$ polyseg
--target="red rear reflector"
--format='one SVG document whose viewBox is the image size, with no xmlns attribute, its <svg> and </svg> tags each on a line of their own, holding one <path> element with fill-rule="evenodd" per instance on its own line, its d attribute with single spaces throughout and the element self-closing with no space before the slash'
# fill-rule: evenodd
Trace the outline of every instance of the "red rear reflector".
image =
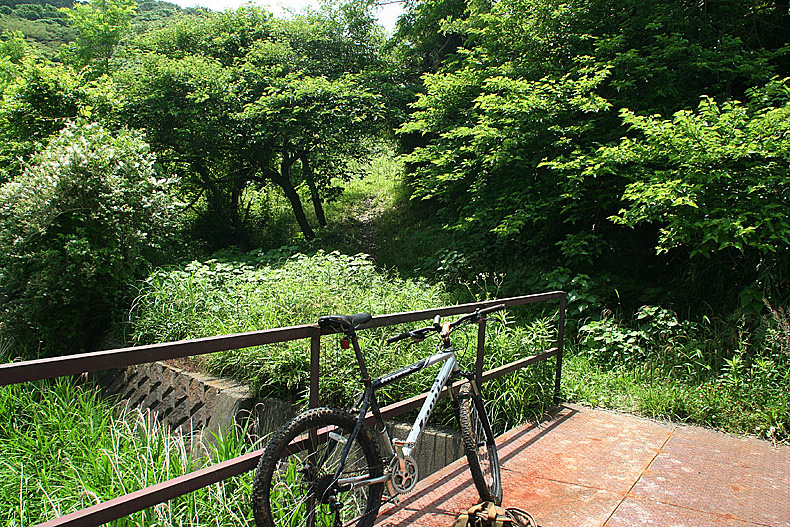
<svg viewBox="0 0 790 527">
<path fill-rule="evenodd" d="M 348 339 L 341 339 L 340 343 L 342 349 L 349 349 L 350 346 L 349 341 Z"/>
</svg>

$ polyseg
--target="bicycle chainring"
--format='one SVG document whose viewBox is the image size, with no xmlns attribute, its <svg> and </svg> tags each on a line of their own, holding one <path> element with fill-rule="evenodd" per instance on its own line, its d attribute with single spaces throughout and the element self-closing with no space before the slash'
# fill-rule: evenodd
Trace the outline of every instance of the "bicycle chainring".
<svg viewBox="0 0 790 527">
<path fill-rule="evenodd" d="M 395 457 L 390 465 L 391 480 L 394 490 L 400 494 L 405 494 L 411 492 L 416 485 L 418 478 L 418 468 L 416 463 L 410 455 L 403 457 Z"/>
</svg>

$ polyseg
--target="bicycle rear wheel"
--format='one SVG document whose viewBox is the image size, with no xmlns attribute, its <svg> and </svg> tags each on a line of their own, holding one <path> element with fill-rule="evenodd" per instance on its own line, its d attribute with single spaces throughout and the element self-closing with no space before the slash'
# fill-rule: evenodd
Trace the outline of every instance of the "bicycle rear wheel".
<svg viewBox="0 0 790 527">
<path fill-rule="evenodd" d="M 316 408 L 301 414 L 283 426 L 265 448 L 255 474 L 252 495 L 254 517 L 257 527 L 333 527 L 338 524 L 360 527 L 368 527 L 373 524 L 381 503 L 383 483 L 353 488 L 341 488 L 334 477 L 344 449 L 356 424 L 356 418 L 343 410 L 327 408 Z M 376 445 L 362 428 L 354 440 L 340 478 L 359 476 L 377 477 L 383 475 L 383 465 Z"/>
<path fill-rule="evenodd" d="M 501 504 L 503 495 L 500 466 L 494 436 L 481 396 L 474 391 L 470 382 L 466 382 L 461 388 L 458 395 L 458 416 L 464 447 L 468 460 L 473 480 L 480 496 L 481 500 Z"/>
</svg>

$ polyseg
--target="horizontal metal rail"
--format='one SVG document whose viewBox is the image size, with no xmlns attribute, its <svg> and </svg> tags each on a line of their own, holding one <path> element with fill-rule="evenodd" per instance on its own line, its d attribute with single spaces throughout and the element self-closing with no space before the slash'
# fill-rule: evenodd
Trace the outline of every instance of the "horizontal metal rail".
<svg viewBox="0 0 790 527">
<path fill-rule="evenodd" d="M 301 325 L 246 333 L 103 351 L 0 365 L 0 386 L 23 382 L 77 374 L 209 353 L 302 339 L 311 339 L 311 359 L 310 402 L 313 406 L 318 400 L 318 366 L 320 351 L 320 336 L 332 331 L 323 331 L 316 325 Z M 42 523 L 37 527 L 71 526 L 90 527 L 101 525 L 254 469 L 263 450 L 257 450 L 238 457 L 107 501 Z M 476 309 L 502 304 L 509 307 L 549 300 L 560 300 L 557 346 L 538 355 L 524 358 L 482 373 L 482 353 L 485 336 L 485 325 L 481 323 L 478 338 L 477 375 L 481 383 L 551 357 L 557 357 L 555 393 L 555 400 L 558 395 L 562 361 L 566 296 L 563 291 L 552 292 L 432 309 L 376 316 L 359 329 L 367 329 L 431 319 L 436 315 L 447 316 L 467 313 Z M 388 419 L 418 408 L 427 396 L 425 393 L 381 408 L 382 415 Z"/>
<path fill-rule="evenodd" d="M 29 381 L 73 375 L 140 364 L 230 350 L 303 339 L 330 333 L 319 329 L 317 325 L 300 325 L 295 326 L 227 335 L 93 352 L 0 365 L 0 386 Z M 436 315 L 447 316 L 467 313 L 477 308 L 503 304 L 511 306 L 554 299 L 564 298 L 564 292 L 553 292 L 492 301 L 466 304 L 441 308 L 391 314 L 374 317 L 370 322 L 362 326 L 363 329 L 375 328 L 430 319 Z"/>
<path fill-rule="evenodd" d="M 37 527 L 57 527 L 70 526 L 91 527 L 98 526 L 159 504 L 169 500 L 255 469 L 264 449 L 259 449 L 232 459 L 107 501 L 39 524 Z M 492 380 L 525 366 L 557 355 L 557 348 L 553 348 L 545 353 L 525 358 L 485 372 L 483 376 L 483 380 Z M 420 407 L 429 393 L 425 392 L 421 394 L 381 408 L 383 419 L 389 419 Z M 375 420 L 371 412 L 367 414 L 365 424 L 370 425 Z M 440 394 L 441 399 L 448 396 L 447 387 Z"/>
</svg>

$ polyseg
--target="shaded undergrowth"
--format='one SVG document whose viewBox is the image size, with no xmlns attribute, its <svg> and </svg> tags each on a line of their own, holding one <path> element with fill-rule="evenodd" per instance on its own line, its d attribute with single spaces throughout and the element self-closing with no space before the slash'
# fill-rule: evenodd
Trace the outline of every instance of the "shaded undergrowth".
<svg viewBox="0 0 790 527">
<path fill-rule="evenodd" d="M 583 325 L 563 371 L 563 392 L 570 400 L 637 413 L 651 417 L 698 424 L 734 433 L 748 433 L 777 442 L 787 442 L 790 430 L 790 324 L 784 310 L 770 309 L 771 316 L 765 318 L 757 330 L 729 322 L 706 319 L 701 322 L 681 321 L 674 312 L 655 306 L 642 306 L 631 320 L 609 316 Z"/>
</svg>

